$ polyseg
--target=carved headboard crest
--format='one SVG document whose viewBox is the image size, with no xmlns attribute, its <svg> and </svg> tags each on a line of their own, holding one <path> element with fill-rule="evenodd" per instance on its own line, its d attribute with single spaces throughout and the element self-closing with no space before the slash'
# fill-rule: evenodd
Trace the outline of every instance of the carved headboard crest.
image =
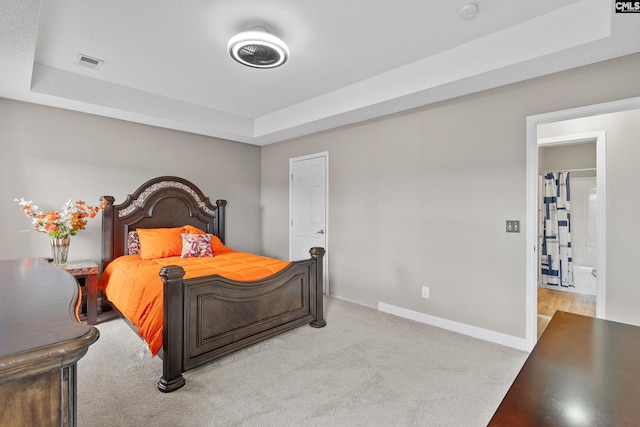
<svg viewBox="0 0 640 427">
<path fill-rule="evenodd" d="M 204 201 L 201 200 L 199 196 L 193 188 L 183 183 L 172 180 L 165 181 L 161 181 L 153 184 L 148 187 L 135 199 L 131 203 L 131 205 L 126 208 L 119 211 L 117 216 L 122 217 L 128 216 L 137 209 L 144 207 L 145 200 L 154 193 L 161 190 L 169 188 L 175 188 L 180 189 L 190 194 L 200 209 L 212 216 L 216 215 L 214 209 L 209 209 Z"/>
</svg>

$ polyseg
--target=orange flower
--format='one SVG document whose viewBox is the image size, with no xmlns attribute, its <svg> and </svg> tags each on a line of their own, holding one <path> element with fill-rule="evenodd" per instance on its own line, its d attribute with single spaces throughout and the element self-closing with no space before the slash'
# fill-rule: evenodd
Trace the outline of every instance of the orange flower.
<svg viewBox="0 0 640 427">
<path fill-rule="evenodd" d="M 105 208 L 108 202 L 102 198 L 100 201 L 100 206 L 95 206 L 87 205 L 84 201 L 79 200 L 74 203 L 70 200 L 64 205 L 61 212 L 54 211 L 50 211 L 45 214 L 41 212 L 36 212 L 37 206 L 32 205 L 30 201 L 26 201 L 23 199 L 14 199 L 19 203 L 25 214 L 33 219 L 33 226 L 36 231 L 44 232 L 55 238 L 65 238 L 75 235 L 78 231 L 86 228 L 87 220 L 95 217 L 99 211 Z"/>
</svg>

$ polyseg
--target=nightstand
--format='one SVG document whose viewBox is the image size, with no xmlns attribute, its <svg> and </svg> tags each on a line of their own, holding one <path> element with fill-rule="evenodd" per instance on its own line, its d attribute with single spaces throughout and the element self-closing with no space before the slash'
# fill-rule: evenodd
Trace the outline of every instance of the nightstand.
<svg viewBox="0 0 640 427">
<path fill-rule="evenodd" d="M 83 279 L 87 296 L 87 324 L 94 325 L 97 323 L 97 307 L 98 291 L 97 286 L 98 282 L 99 266 L 91 260 L 69 261 L 64 269 L 77 279 Z"/>
</svg>

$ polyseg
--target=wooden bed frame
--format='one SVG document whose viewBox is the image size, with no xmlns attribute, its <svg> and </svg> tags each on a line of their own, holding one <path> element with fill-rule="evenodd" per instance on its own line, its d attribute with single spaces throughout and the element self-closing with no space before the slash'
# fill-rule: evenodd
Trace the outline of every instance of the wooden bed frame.
<svg viewBox="0 0 640 427">
<path fill-rule="evenodd" d="M 186 383 L 181 373 L 225 355 L 306 323 L 317 328 L 324 327 L 322 277 L 324 248 L 315 247 L 310 250 L 311 259 L 294 262 L 278 273 L 259 281 L 251 282 L 238 282 L 214 275 L 185 280 L 182 266 L 166 266 L 158 274 L 164 283 L 163 328 L 163 374 L 157 384 L 161 392 L 174 392 Z M 217 236 L 225 243 L 225 200 L 217 200 L 215 207 L 194 184 L 182 178 L 164 176 L 147 181 L 121 204 L 114 206 L 114 197 L 104 196 L 108 203 L 103 213 L 102 232 L 102 268 L 119 256 L 127 254 L 127 239 L 129 231 L 142 228 L 178 227 L 189 224 Z"/>
</svg>

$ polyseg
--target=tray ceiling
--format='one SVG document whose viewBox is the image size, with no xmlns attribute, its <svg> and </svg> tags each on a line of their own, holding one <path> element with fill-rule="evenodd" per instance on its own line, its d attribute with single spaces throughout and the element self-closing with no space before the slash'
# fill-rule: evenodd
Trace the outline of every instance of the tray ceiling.
<svg viewBox="0 0 640 427">
<path fill-rule="evenodd" d="M 459 16 L 458 9 L 465 1 L 313 0 L 197 0 L 185 1 L 125 0 L 68 0 L 64 1 L 4 0 L 0 20 L 0 96 L 258 145 L 268 144 L 424 105 L 454 97 L 640 51 L 640 25 L 637 14 L 616 14 L 611 0 L 476 0 L 480 12 L 472 20 Z M 227 43 L 234 34 L 261 26 L 286 41 L 292 54 L 286 65 L 272 70 L 244 67 L 227 54 Z M 95 69 L 78 59 L 80 54 L 105 61 Z"/>
</svg>

